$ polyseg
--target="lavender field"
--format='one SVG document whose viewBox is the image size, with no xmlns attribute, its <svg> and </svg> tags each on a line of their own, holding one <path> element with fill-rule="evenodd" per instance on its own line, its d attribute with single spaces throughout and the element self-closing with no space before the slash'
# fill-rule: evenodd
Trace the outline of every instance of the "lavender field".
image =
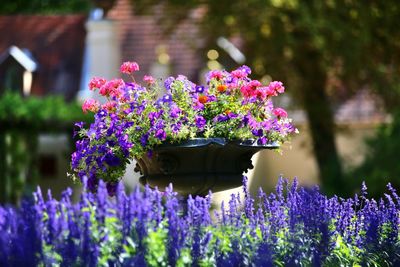
<svg viewBox="0 0 400 267">
<path fill-rule="evenodd" d="M 8 206 L 0 207 L 0 266 L 229 266 L 400 266 L 399 218 L 400 210 L 400 198 L 390 185 L 384 199 L 376 200 L 368 198 L 365 184 L 360 195 L 347 199 L 337 197 L 329 198 L 322 194 L 317 187 L 310 189 L 298 187 L 295 180 L 292 184 L 282 178 L 277 185 L 275 192 L 267 195 L 261 189 L 256 199 L 249 196 L 245 177 L 244 182 L 245 199 L 241 200 L 239 195 L 232 195 L 231 200 L 215 209 L 211 209 L 211 197 L 180 199 L 170 186 L 165 192 L 146 188 L 142 191 L 139 187 L 129 195 L 125 193 L 123 186 L 119 185 L 115 197 L 109 197 L 104 183 L 100 183 L 97 195 L 84 190 L 78 203 L 71 202 L 71 190 L 66 190 L 59 201 L 53 198 L 49 192 L 46 199 L 39 190 L 34 194 L 34 200 L 25 200 L 19 208 Z"/>
</svg>

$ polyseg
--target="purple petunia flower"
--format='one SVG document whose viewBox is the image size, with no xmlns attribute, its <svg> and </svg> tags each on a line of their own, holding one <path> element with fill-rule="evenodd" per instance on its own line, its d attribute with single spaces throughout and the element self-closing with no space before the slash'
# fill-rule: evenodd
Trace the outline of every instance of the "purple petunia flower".
<svg viewBox="0 0 400 267">
<path fill-rule="evenodd" d="M 85 122 L 84 122 L 80 121 L 82 122 L 77 122 L 73 125 L 79 128 L 80 130 L 85 124 Z"/>
<path fill-rule="evenodd" d="M 261 137 L 263 134 L 263 130 L 261 129 L 254 129 L 253 131 L 252 129 L 252 133 L 254 136 Z"/>
<path fill-rule="evenodd" d="M 174 77 L 169 77 L 164 81 L 164 85 L 167 90 L 167 91 L 171 91 L 171 87 L 172 83 L 176 80 L 175 79 Z"/>
<path fill-rule="evenodd" d="M 227 114 L 229 118 L 229 119 L 233 119 L 238 117 L 238 114 L 231 112 Z"/>
<path fill-rule="evenodd" d="M 199 85 L 195 87 L 195 92 L 198 93 L 203 93 L 205 89 L 205 87 L 200 85 Z"/>
<path fill-rule="evenodd" d="M 155 103 L 155 105 L 158 109 L 163 107 L 162 106 L 162 105 L 164 102 L 162 98 L 160 99 L 158 99 Z"/>
<path fill-rule="evenodd" d="M 109 166 L 113 167 L 117 166 L 121 164 L 121 161 L 119 157 L 115 155 L 110 151 L 104 155 L 104 160 Z"/>
<path fill-rule="evenodd" d="M 154 125 L 156 119 L 157 119 L 161 116 L 162 110 L 158 111 L 160 112 L 150 112 L 148 116 L 148 117 L 150 121 L 151 125 Z"/>
<path fill-rule="evenodd" d="M 194 99 L 193 102 L 193 109 L 196 111 L 204 110 L 204 108 L 205 108 L 203 104 L 201 103 L 196 99 Z"/>
<path fill-rule="evenodd" d="M 130 142 L 129 141 L 129 137 L 126 133 L 125 135 L 123 135 L 118 138 L 118 142 L 123 151 L 129 151 L 129 149 L 134 145 Z"/>
<path fill-rule="evenodd" d="M 87 186 L 90 191 L 95 191 L 97 188 L 99 181 L 95 176 L 93 173 L 92 176 L 91 174 L 87 181 Z"/>
<path fill-rule="evenodd" d="M 100 109 L 97 113 L 96 115 L 100 118 L 102 118 L 106 116 L 108 115 L 106 114 L 108 114 L 106 110 L 102 109 Z"/>
<path fill-rule="evenodd" d="M 81 157 L 82 159 L 82 154 L 77 151 L 75 152 L 73 152 L 71 156 L 71 165 L 73 169 L 79 168 L 78 167 L 80 163 Z"/>
<path fill-rule="evenodd" d="M 172 129 L 172 132 L 175 133 L 175 134 L 179 132 L 181 128 L 181 123 L 175 123 L 177 124 L 173 124 L 171 125 Z"/>
<path fill-rule="evenodd" d="M 143 147 L 145 147 L 147 145 L 149 136 L 149 133 L 144 134 L 140 139 L 140 142 Z"/>
<path fill-rule="evenodd" d="M 196 126 L 197 127 L 200 129 L 203 129 L 206 124 L 206 119 L 205 121 L 204 117 L 200 116 L 196 116 L 195 120 Z"/>
<path fill-rule="evenodd" d="M 259 123 L 250 115 L 248 115 L 247 118 L 247 123 L 250 128 L 253 129 L 257 128 L 259 125 Z"/>
<path fill-rule="evenodd" d="M 257 140 L 257 144 L 262 145 L 263 145 L 267 144 L 268 140 L 266 137 L 262 137 Z"/>
<path fill-rule="evenodd" d="M 155 137 L 162 141 L 164 141 L 166 138 L 166 132 L 164 130 L 160 129 L 158 130 L 157 131 L 155 135 Z"/>
<path fill-rule="evenodd" d="M 164 103 L 168 103 L 172 102 L 172 95 L 170 94 L 165 94 L 162 99 L 162 100 Z"/>
<path fill-rule="evenodd" d="M 209 99 L 206 101 L 211 102 L 217 101 L 217 97 L 214 95 L 209 95 L 207 96 L 208 98 Z"/>
<path fill-rule="evenodd" d="M 181 112 L 181 110 L 177 105 L 173 105 L 171 108 L 170 115 L 171 118 L 178 118 Z"/>
<path fill-rule="evenodd" d="M 229 116 L 224 114 L 220 114 L 216 116 L 213 120 L 215 122 L 220 122 L 227 121 L 229 118 Z"/>
<path fill-rule="evenodd" d="M 239 68 L 238 69 L 244 72 L 248 75 L 251 74 L 251 70 L 250 67 L 249 67 L 245 65 L 244 65 Z"/>
</svg>

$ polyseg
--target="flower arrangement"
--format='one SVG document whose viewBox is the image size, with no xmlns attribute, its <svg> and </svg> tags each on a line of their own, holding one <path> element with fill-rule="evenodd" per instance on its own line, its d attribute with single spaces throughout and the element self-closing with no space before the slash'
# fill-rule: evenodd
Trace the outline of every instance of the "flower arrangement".
<svg viewBox="0 0 400 267">
<path fill-rule="evenodd" d="M 90 89 L 107 98 L 107 102 L 101 105 L 97 100 L 87 99 L 82 106 L 84 112 L 90 111 L 95 113 L 95 121 L 86 130 L 81 123 L 75 124 L 80 128 L 79 135 L 83 138 L 76 142 L 76 151 L 72 156 L 72 168 L 78 178 L 88 177 L 88 188 L 95 190 L 100 178 L 106 182 L 110 192 L 114 192 L 117 183 L 124 172 L 126 164 L 133 158 L 142 158 L 147 152 L 150 156 L 153 149 L 163 143 L 177 143 L 194 138 L 225 138 L 229 140 L 251 140 L 257 145 L 263 145 L 274 142 L 279 145 L 290 139 L 291 135 L 297 131 L 283 108 L 274 108 L 271 98 L 283 93 L 285 89 L 282 82 L 274 81 L 266 85 L 249 77 L 251 69 L 245 65 L 230 72 L 219 70 L 210 71 L 206 76 L 206 85 L 197 85 L 184 76 L 170 77 L 162 81 L 146 75 L 143 79 L 143 85 L 137 82 L 133 74 L 140 69 L 136 62 L 124 62 L 120 68 L 121 72 L 130 76 L 133 81 L 127 82 L 121 79 L 106 80 L 102 78 L 94 77 L 89 84 Z"/>
</svg>

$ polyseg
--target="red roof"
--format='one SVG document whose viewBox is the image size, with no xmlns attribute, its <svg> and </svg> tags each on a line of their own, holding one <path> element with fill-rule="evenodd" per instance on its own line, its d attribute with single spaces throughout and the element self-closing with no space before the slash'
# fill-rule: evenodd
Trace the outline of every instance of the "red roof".
<svg viewBox="0 0 400 267">
<path fill-rule="evenodd" d="M 196 14 L 188 20 L 184 22 L 171 34 L 167 38 L 163 35 L 155 17 L 153 16 L 138 16 L 133 14 L 132 9 L 131 1 L 127 0 L 118 0 L 108 14 L 108 18 L 113 19 L 118 24 L 119 30 L 119 38 L 121 45 L 121 51 L 122 61 L 134 61 L 138 62 L 141 68 L 141 75 L 150 73 L 150 68 L 152 64 L 157 62 L 157 56 L 156 49 L 161 44 L 166 46 L 168 55 L 170 56 L 171 71 L 171 75 L 182 74 L 195 81 L 197 80 L 203 64 L 198 54 L 198 48 L 201 44 L 198 33 L 198 29 L 195 24 Z"/>
<path fill-rule="evenodd" d="M 65 95 L 67 99 L 72 99 L 79 89 L 86 31 L 84 25 L 87 16 L 80 15 L 45 16 L 35 15 L 17 15 L 15 16 L 0 16 L 0 54 L 6 52 L 8 48 L 14 45 L 21 49 L 28 49 L 38 64 L 38 69 L 34 74 L 31 93 L 36 95 L 53 94 L 60 94 Z"/>
</svg>

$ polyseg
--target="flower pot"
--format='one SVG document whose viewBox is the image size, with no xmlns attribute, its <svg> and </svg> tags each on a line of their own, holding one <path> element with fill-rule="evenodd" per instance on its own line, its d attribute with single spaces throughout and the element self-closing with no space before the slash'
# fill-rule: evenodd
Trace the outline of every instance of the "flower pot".
<svg viewBox="0 0 400 267">
<path fill-rule="evenodd" d="M 272 143 L 261 145 L 256 144 L 253 140 L 239 141 L 229 141 L 223 138 L 197 138 L 178 144 L 163 144 L 154 149 L 151 157 L 146 156 L 136 160 L 138 161 L 135 170 L 141 173 L 140 183 L 144 185 L 147 184 L 152 188 L 157 187 L 162 189 L 172 183 L 175 191 L 185 196 L 190 195 L 198 195 L 202 196 L 207 195 L 209 191 L 216 192 L 238 187 L 242 185 L 242 173 L 253 168 L 251 157 L 257 152 L 264 149 L 277 149 L 279 145 Z"/>
</svg>

